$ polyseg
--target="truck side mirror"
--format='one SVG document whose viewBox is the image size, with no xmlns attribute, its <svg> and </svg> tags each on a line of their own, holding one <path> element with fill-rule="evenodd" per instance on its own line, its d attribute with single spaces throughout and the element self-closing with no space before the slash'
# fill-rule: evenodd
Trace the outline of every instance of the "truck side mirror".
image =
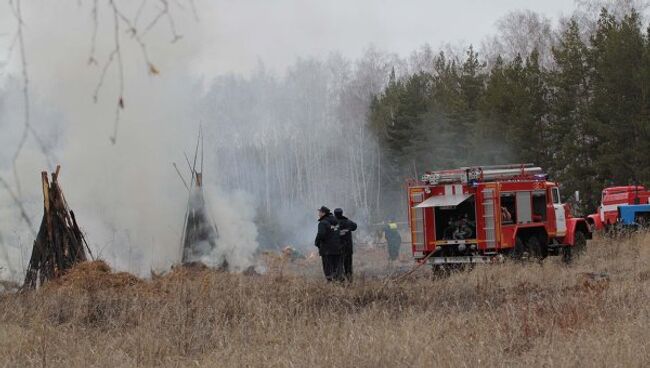
<svg viewBox="0 0 650 368">
<path fill-rule="evenodd" d="M 580 193 L 579 191 L 575 191 L 574 194 L 576 204 L 577 203 L 581 202 L 580 201 Z"/>
</svg>

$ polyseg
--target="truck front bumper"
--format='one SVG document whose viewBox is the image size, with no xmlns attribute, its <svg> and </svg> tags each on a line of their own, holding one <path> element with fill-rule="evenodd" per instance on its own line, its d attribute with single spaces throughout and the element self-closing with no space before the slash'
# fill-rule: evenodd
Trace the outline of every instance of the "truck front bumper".
<svg viewBox="0 0 650 368">
<path fill-rule="evenodd" d="M 433 265 L 456 264 L 476 264 L 497 263 L 503 260 L 503 255 L 484 255 L 482 256 L 465 256 L 443 257 L 432 257 L 428 259 L 428 262 Z"/>
</svg>

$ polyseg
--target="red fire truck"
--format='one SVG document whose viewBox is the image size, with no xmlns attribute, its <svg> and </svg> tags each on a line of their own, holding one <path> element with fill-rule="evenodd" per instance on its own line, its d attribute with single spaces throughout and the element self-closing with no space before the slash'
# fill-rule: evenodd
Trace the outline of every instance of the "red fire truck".
<svg viewBox="0 0 650 368">
<path fill-rule="evenodd" d="M 621 208 L 629 209 L 634 218 L 629 220 L 632 221 L 641 219 L 650 220 L 650 215 L 647 208 L 650 203 L 650 192 L 644 186 L 636 185 L 631 186 L 619 186 L 606 188 L 602 191 L 601 204 L 599 205 L 597 213 L 589 215 L 587 219 L 593 230 L 601 230 L 610 229 L 615 225 L 619 224 L 621 217 Z"/>
<path fill-rule="evenodd" d="M 419 180 L 409 180 L 408 185 L 409 221 L 412 238 L 412 252 L 417 261 L 427 260 L 434 265 L 492 262 L 504 256 L 511 256 L 515 258 L 541 259 L 549 255 L 563 255 L 565 260 L 570 260 L 573 250 L 580 251 L 586 247 L 586 240 L 591 238 L 591 231 L 585 219 L 572 217 L 567 205 L 562 204 L 557 184 L 548 180 L 542 169 L 531 164 L 464 167 L 459 169 L 428 172 Z"/>
</svg>

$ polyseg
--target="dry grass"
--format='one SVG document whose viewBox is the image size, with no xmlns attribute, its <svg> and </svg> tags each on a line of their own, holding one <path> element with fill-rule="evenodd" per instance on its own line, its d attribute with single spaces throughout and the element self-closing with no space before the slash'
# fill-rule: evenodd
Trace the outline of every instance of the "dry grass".
<svg viewBox="0 0 650 368">
<path fill-rule="evenodd" d="M 261 276 L 244 276 L 204 270 L 178 270 L 150 281 L 142 281 L 125 274 L 112 274 L 103 263 L 88 264 L 37 292 L 0 296 L 0 366 L 17 367 L 42 366 L 58 367 L 207 366 L 293 367 L 510 366 L 564 366 L 637 367 L 650 366 L 650 236 L 621 241 L 593 241 L 587 254 L 568 268 L 553 258 L 540 265 L 505 264 L 478 268 L 433 281 L 424 271 L 399 284 L 363 276 L 351 287 L 324 284 L 319 277 L 294 277 L 289 267 Z M 304 265 L 313 274 L 318 267 L 318 261 Z M 594 277 L 587 272 L 607 272 L 608 278 Z"/>
</svg>

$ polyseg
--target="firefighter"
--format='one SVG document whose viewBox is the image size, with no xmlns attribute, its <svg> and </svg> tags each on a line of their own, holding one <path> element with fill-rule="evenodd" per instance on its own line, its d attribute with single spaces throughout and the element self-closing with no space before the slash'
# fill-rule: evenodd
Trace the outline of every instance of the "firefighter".
<svg viewBox="0 0 650 368">
<path fill-rule="evenodd" d="M 443 239 L 446 240 L 451 240 L 454 238 L 454 234 L 456 229 L 456 221 L 454 217 L 450 217 L 447 223 L 447 225 L 444 229 L 443 234 Z"/>
<path fill-rule="evenodd" d="M 319 250 L 319 254 L 322 259 L 323 271 L 328 282 L 342 280 L 342 272 L 343 265 L 342 248 L 338 226 L 338 222 L 331 212 L 326 206 L 322 206 L 318 211 L 319 222 L 317 234 L 315 240 L 315 245 Z"/>
<path fill-rule="evenodd" d="M 349 282 L 352 282 L 353 270 L 352 266 L 353 252 L 353 244 L 352 231 L 357 230 L 357 224 L 343 215 L 343 210 L 340 208 L 335 208 L 334 214 L 339 224 L 339 229 L 343 251 L 343 267 L 345 279 Z"/>
<path fill-rule="evenodd" d="M 463 218 L 456 223 L 456 228 L 453 235 L 453 240 L 458 240 L 469 239 L 474 235 L 474 231 L 473 227 L 475 226 L 473 222 L 469 220 L 468 214 L 465 214 Z"/>
<path fill-rule="evenodd" d="M 387 243 L 388 254 L 389 264 L 392 265 L 393 261 L 398 260 L 401 243 L 401 237 L 398 231 L 398 227 L 394 220 L 390 219 L 384 229 L 384 233 Z"/>
</svg>

